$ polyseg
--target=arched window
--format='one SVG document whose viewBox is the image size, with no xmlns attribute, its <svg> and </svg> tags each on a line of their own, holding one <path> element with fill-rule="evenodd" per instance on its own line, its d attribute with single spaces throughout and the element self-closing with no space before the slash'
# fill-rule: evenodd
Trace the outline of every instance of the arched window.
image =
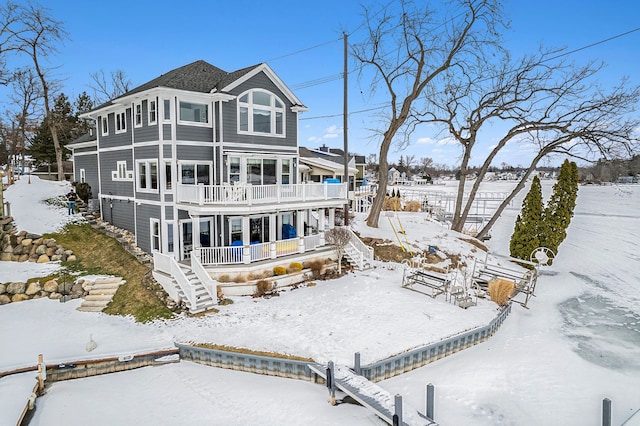
<svg viewBox="0 0 640 426">
<path fill-rule="evenodd" d="M 285 136 L 284 130 L 285 126 L 284 119 L 284 103 L 277 97 L 269 92 L 261 90 L 251 90 L 240 95 L 238 99 L 238 132 L 241 133 L 280 136 Z"/>
</svg>

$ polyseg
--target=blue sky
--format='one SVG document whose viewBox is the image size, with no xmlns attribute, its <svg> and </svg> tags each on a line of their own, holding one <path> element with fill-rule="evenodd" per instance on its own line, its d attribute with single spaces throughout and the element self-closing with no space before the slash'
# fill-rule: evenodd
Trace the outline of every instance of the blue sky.
<svg viewBox="0 0 640 426">
<path fill-rule="evenodd" d="M 72 99 L 85 90 L 90 93 L 91 73 L 102 70 L 106 73 L 120 69 L 126 72 L 134 87 L 182 65 L 201 59 L 228 71 L 266 61 L 310 110 L 301 115 L 299 136 L 300 145 L 313 148 L 321 145 L 342 148 L 342 81 L 339 77 L 343 66 L 342 31 L 350 33 L 350 42 L 358 42 L 363 38 L 361 4 L 372 6 L 373 1 L 329 0 L 318 1 L 280 0 L 270 2 L 249 0 L 184 2 L 112 0 L 108 2 L 80 2 L 65 0 L 46 0 L 41 2 L 55 19 L 62 21 L 71 38 L 51 60 L 63 82 L 63 91 Z M 539 44 L 577 49 L 622 33 L 640 27 L 640 3 L 630 0 L 557 0 L 505 1 L 505 11 L 511 22 L 512 30 L 504 34 L 505 43 L 517 56 L 535 50 Z M 627 75 L 633 84 L 639 84 L 640 30 L 571 55 L 569 59 L 581 63 L 593 59 L 607 63 L 607 67 L 601 74 L 601 83 L 608 87 Z M 394 161 L 402 154 L 433 158 L 435 162 L 453 165 L 458 161 L 458 147 L 437 142 L 437 136 L 424 127 L 413 135 L 411 144 L 400 152 L 392 148 L 389 160 Z M 349 120 L 349 150 L 364 155 L 378 152 L 378 142 L 367 129 L 374 121 L 370 113 L 353 113 Z M 349 111 L 362 111 L 374 106 L 368 95 L 368 86 L 361 86 L 354 74 L 349 81 Z M 527 164 L 526 152 L 504 152 L 496 163 Z M 335 77 L 331 82 L 302 87 L 306 83 Z M 484 143 L 489 146 L 491 142 L 489 135 Z"/>
</svg>

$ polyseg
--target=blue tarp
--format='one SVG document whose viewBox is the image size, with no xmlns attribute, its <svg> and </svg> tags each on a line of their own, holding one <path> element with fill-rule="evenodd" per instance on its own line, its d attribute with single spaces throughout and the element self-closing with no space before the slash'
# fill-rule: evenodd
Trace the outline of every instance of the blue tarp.
<svg viewBox="0 0 640 426">
<path fill-rule="evenodd" d="M 282 238 L 284 239 L 288 239 L 295 238 L 297 235 L 296 229 L 291 225 L 289 224 L 284 224 L 283 227 Z"/>
</svg>

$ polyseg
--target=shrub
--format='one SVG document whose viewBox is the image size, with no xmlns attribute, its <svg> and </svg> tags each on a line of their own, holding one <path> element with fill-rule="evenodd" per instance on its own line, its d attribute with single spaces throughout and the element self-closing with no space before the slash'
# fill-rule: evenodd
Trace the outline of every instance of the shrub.
<svg viewBox="0 0 640 426">
<path fill-rule="evenodd" d="M 308 267 L 312 272 L 314 277 L 318 278 L 322 276 L 322 270 L 324 266 L 324 262 L 319 259 L 317 259 L 312 261 L 308 262 Z"/>
<path fill-rule="evenodd" d="M 298 272 L 302 270 L 303 269 L 303 265 L 301 263 L 297 262 L 292 262 L 289 266 L 288 270 L 290 271 L 288 272 Z"/>
<path fill-rule="evenodd" d="M 261 297 L 268 293 L 272 290 L 273 286 L 272 282 L 265 280 L 259 280 L 256 284 L 256 290 L 253 295 L 253 297 Z"/>
<path fill-rule="evenodd" d="M 77 183 L 75 186 L 78 197 L 82 199 L 85 203 L 88 203 L 88 200 L 92 197 L 92 193 L 90 185 L 87 183 Z"/>
<path fill-rule="evenodd" d="M 239 274 L 234 277 L 233 282 L 240 283 L 244 283 L 248 281 L 248 277 L 242 274 Z"/>
<path fill-rule="evenodd" d="M 222 274 L 224 275 L 220 275 L 217 279 L 218 282 L 227 283 L 231 281 L 231 279 L 229 275 L 227 274 Z"/>
<path fill-rule="evenodd" d="M 515 287 L 515 283 L 512 281 L 504 279 L 496 278 L 490 282 L 488 287 L 490 299 L 496 303 L 500 306 L 506 306 L 510 299 L 513 294 Z"/>
<path fill-rule="evenodd" d="M 418 201 L 412 200 L 414 201 L 410 201 L 405 204 L 404 211 L 409 212 L 419 212 L 421 208 L 420 202 Z"/>
<path fill-rule="evenodd" d="M 397 211 L 401 210 L 401 199 L 394 196 L 388 197 L 390 196 L 386 196 L 383 202 L 382 210 L 387 211 Z"/>
<path fill-rule="evenodd" d="M 287 273 L 287 269 L 283 266 L 277 266 L 273 268 L 273 272 L 275 276 L 284 275 Z"/>
</svg>

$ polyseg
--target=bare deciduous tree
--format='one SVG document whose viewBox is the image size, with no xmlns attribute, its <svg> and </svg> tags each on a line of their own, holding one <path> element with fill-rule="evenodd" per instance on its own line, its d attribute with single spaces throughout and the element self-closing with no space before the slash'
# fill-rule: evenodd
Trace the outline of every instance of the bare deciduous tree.
<svg viewBox="0 0 640 426">
<path fill-rule="evenodd" d="M 499 49 L 497 42 L 498 27 L 503 24 L 498 0 L 456 0 L 451 7 L 439 14 L 427 8 L 423 3 L 409 0 L 398 0 L 398 7 L 373 11 L 365 9 L 364 15 L 369 37 L 363 42 L 353 46 L 353 55 L 364 65 L 363 69 L 372 69 L 376 72 L 371 87 L 373 93 L 380 85 L 388 96 L 389 106 L 385 111 L 382 128 L 379 132 L 382 138 L 379 155 L 379 190 L 373 202 L 367 221 L 368 226 L 377 227 L 380 213 L 386 192 L 388 173 L 388 153 L 391 145 L 398 137 L 403 138 L 399 143 L 406 142 L 409 133 L 405 131 L 411 123 L 410 119 L 415 103 L 427 92 L 433 91 L 446 71 L 453 67 L 464 70 L 483 60 L 491 48 Z"/>
<path fill-rule="evenodd" d="M 29 135 L 37 128 L 39 103 L 42 98 L 41 87 L 37 78 L 31 69 L 26 69 L 16 72 L 12 83 L 14 91 L 10 97 L 17 110 L 15 115 L 20 137 L 19 142 L 18 151 L 21 156 L 22 170 L 25 170 L 25 164 L 24 155 Z"/>
<path fill-rule="evenodd" d="M 587 159 L 593 154 L 596 158 L 627 155 L 638 149 L 635 132 L 639 120 L 628 116 L 640 98 L 640 87 L 627 88 L 624 82 L 608 91 L 599 86 L 595 79 L 602 66 L 592 63 L 579 67 L 565 63 L 558 51 L 542 51 L 526 56 L 516 64 L 506 58 L 498 63 L 478 63 L 474 69 L 454 70 L 448 75 L 449 85 L 444 90 L 424 98 L 427 104 L 426 111 L 414 111 L 414 115 L 419 121 L 440 124 L 462 147 L 459 182 L 452 229 L 461 231 L 473 204 L 482 181 L 497 154 L 509 144 L 516 144 L 533 150 L 532 158 L 518 183 L 477 236 L 482 239 L 487 234 L 504 209 L 523 187 L 540 160 L 552 154 Z M 483 129 L 497 123 L 506 127 L 504 134 L 481 161 L 479 168 L 474 168 L 477 177 L 469 191 L 465 194 L 466 177 L 470 172 L 470 161 Z"/>
<path fill-rule="evenodd" d="M 94 84 L 89 86 L 93 90 L 94 100 L 97 104 L 101 104 L 118 97 L 129 91 L 131 85 L 131 81 L 127 76 L 125 72 L 121 70 L 111 71 L 108 80 L 103 69 L 90 74 Z"/>
<path fill-rule="evenodd" d="M 55 148 L 58 173 L 58 180 L 64 180 L 63 159 L 63 150 L 58 137 L 57 124 L 51 116 L 51 103 L 59 83 L 51 75 L 51 70 L 45 67 L 46 62 L 50 55 L 56 52 L 58 45 L 63 43 L 67 36 L 62 22 L 54 20 L 48 13 L 48 9 L 32 3 L 28 3 L 20 8 L 16 26 L 10 30 L 15 41 L 17 50 L 27 55 L 33 64 L 35 72 L 40 81 L 45 114 L 50 130 Z"/>
<path fill-rule="evenodd" d="M 6 85 L 12 80 L 13 75 L 6 67 L 6 53 L 17 50 L 14 35 L 16 22 L 19 20 L 19 12 L 20 8 L 16 3 L 8 2 L 3 5 L 0 3 L 0 85 Z"/>
<path fill-rule="evenodd" d="M 338 269 L 338 273 L 341 274 L 341 266 L 342 258 L 344 254 L 345 248 L 349 243 L 351 236 L 350 229 L 343 227 L 337 227 L 330 229 L 325 232 L 325 240 L 328 244 L 332 245 L 337 257 Z"/>
</svg>

